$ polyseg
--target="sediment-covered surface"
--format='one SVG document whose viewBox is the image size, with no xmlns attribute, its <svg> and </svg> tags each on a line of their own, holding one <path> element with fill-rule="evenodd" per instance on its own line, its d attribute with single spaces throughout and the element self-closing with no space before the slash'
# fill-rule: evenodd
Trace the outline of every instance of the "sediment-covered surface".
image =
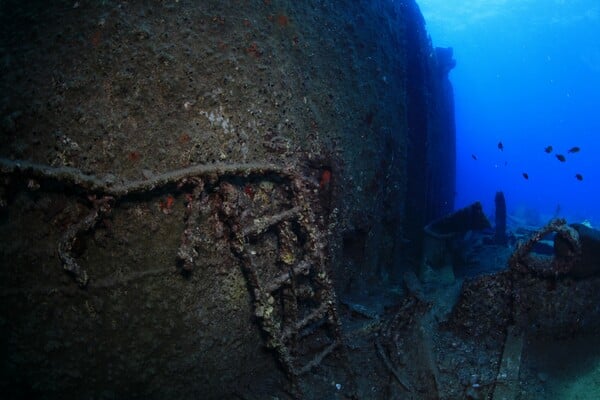
<svg viewBox="0 0 600 400">
<path fill-rule="evenodd" d="M 419 272 L 422 226 L 451 207 L 453 162 L 450 89 L 446 74 L 454 64 L 448 51 L 432 49 L 414 1 L 263 1 L 65 2 L 2 2 L 0 63 L 0 392 L 5 398 L 186 399 L 490 399 L 509 394 L 520 399 L 575 397 L 598 381 L 596 340 L 599 324 L 597 265 L 588 250 L 597 234 L 585 236 L 578 248 L 574 232 L 556 221 L 563 235 L 561 258 L 547 270 L 548 256 L 530 257 L 540 233 L 518 252 L 469 232 L 460 245 L 471 248 L 456 266 L 475 278 L 421 286 L 412 270 Z M 575 356 L 586 351 L 583 364 L 561 349 L 572 348 Z M 561 373 L 563 364 L 581 380 Z M 587 268 L 576 269 L 579 255 Z"/>
<path fill-rule="evenodd" d="M 285 341 L 295 339 L 296 331 L 310 325 L 312 338 L 337 344 L 336 293 L 367 293 L 370 286 L 401 275 L 401 260 L 417 254 L 408 242 L 417 225 L 404 224 L 409 186 L 417 199 L 427 188 L 420 175 L 411 176 L 407 162 L 426 164 L 426 147 L 410 149 L 409 136 L 433 141 L 442 129 L 434 126 L 436 62 L 418 9 L 413 1 L 204 1 L 124 2 L 110 1 L 4 2 L 0 3 L 0 156 L 3 160 L 0 185 L 1 389 L 14 398 L 233 398 L 258 398 L 290 392 L 283 351 L 268 333 L 288 325 Z M 302 352 L 324 356 L 302 359 L 309 366 L 339 359 L 322 352 L 318 342 L 298 345 Z M 312 321 L 324 318 L 330 329 L 313 334 Z M 197 174 L 169 174 L 199 165 L 209 166 Z M 325 381 L 313 388 L 327 387 L 337 396 L 348 393 Z M 411 127 L 408 114 L 419 120 Z M 137 190 L 115 191 L 123 186 Z"/>
</svg>

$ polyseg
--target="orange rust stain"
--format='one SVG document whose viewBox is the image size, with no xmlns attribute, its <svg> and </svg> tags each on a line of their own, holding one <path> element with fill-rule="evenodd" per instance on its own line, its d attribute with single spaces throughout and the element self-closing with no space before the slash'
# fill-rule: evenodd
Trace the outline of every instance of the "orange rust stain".
<svg viewBox="0 0 600 400">
<path fill-rule="evenodd" d="M 262 51 L 261 51 L 256 43 L 252 43 L 246 50 L 248 54 L 253 56 L 256 58 L 260 58 L 262 54 Z"/>
<path fill-rule="evenodd" d="M 92 46 L 94 47 L 98 47 L 100 44 L 102 40 L 102 33 L 100 30 L 96 30 L 92 35 L 90 41 Z"/>
<path fill-rule="evenodd" d="M 244 192 L 249 198 L 253 199 L 254 197 L 254 190 L 252 186 L 248 184 L 244 188 Z"/>
<path fill-rule="evenodd" d="M 321 175 L 320 182 L 319 187 L 320 185 L 320 189 L 323 189 L 328 188 L 332 177 L 332 172 L 328 169 L 324 169 Z"/>
<path fill-rule="evenodd" d="M 278 25 L 282 27 L 286 27 L 289 23 L 289 18 L 285 15 L 282 14 L 277 16 L 277 21 Z"/>
<path fill-rule="evenodd" d="M 140 160 L 141 158 L 141 154 L 137 151 L 130 151 L 127 156 L 129 161 L 134 162 L 136 162 Z"/>
<path fill-rule="evenodd" d="M 168 195 L 166 199 L 163 201 L 159 201 L 159 209 L 165 214 L 170 214 L 172 211 L 173 206 L 175 202 L 175 198 L 171 195 Z"/>
<path fill-rule="evenodd" d="M 191 141 L 191 137 L 187 133 L 183 133 L 185 134 L 180 135 L 178 139 L 179 143 L 184 144 L 186 144 L 190 142 Z"/>
</svg>

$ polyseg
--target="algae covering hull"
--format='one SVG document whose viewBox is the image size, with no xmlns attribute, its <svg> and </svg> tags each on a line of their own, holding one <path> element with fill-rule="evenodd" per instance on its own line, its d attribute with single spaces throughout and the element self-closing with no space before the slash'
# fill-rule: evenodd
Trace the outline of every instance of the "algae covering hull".
<svg viewBox="0 0 600 400">
<path fill-rule="evenodd" d="M 293 371 L 286 367 L 285 356 L 269 338 L 268 317 L 287 325 L 291 306 L 283 293 L 275 311 L 268 296 L 257 295 L 237 241 L 244 238 L 247 253 L 257 257 L 258 285 L 265 290 L 291 281 L 280 274 L 290 268 L 311 295 L 326 286 L 326 295 L 354 289 L 395 274 L 399 260 L 410 252 L 404 240 L 418 224 L 404 226 L 408 198 L 428 196 L 420 176 L 411 176 L 406 163 L 426 165 L 427 148 L 408 149 L 408 134 L 437 144 L 445 130 L 430 110 L 446 107 L 447 97 L 434 106 L 447 81 L 439 73 L 415 2 L 273 1 L 72 2 L 1 2 L 2 75 L 0 155 L 3 161 L 0 188 L 0 283 L 1 390 L 15 398 L 229 398 L 236 393 L 275 394 Z M 306 258 L 323 270 L 303 278 L 300 261 Z M 200 165 L 201 173 L 172 175 Z M 293 315 L 300 319 L 312 311 L 299 307 Z M 330 321 L 334 308 L 320 310 Z M 335 322 L 325 339 L 337 335 Z M 310 366 L 311 357 L 297 363 Z M 452 151 L 446 161 L 453 166 Z"/>
</svg>

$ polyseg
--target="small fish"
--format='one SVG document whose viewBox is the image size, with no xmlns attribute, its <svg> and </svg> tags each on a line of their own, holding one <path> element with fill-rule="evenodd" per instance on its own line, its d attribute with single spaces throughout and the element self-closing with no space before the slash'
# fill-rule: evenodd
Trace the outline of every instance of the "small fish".
<svg viewBox="0 0 600 400">
<path fill-rule="evenodd" d="M 529 175 L 528 174 L 524 172 L 525 173 L 522 173 L 523 178 L 526 180 L 530 179 L 529 178 Z"/>
<path fill-rule="evenodd" d="M 503 151 L 504 147 L 503 143 L 500 141 L 497 146 L 500 151 Z"/>
<path fill-rule="evenodd" d="M 474 154 L 471 155 L 471 156 L 473 160 L 477 160 L 477 156 Z"/>
<path fill-rule="evenodd" d="M 568 150 L 568 153 L 578 153 L 580 150 L 580 148 L 576 146 Z"/>
<path fill-rule="evenodd" d="M 578 181 L 582 181 L 583 180 L 583 176 L 582 175 L 578 173 L 578 174 L 575 175 L 575 176 Z"/>
<path fill-rule="evenodd" d="M 566 160 L 565 156 L 561 154 L 557 154 L 556 157 L 560 162 L 565 162 Z"/>
<path fill-rule="evenodd" d="M 553 147 L 551 146 L 547 146 L 544 150 L 545 152 L 549 154 L 553 151 Z"/>
</svg>

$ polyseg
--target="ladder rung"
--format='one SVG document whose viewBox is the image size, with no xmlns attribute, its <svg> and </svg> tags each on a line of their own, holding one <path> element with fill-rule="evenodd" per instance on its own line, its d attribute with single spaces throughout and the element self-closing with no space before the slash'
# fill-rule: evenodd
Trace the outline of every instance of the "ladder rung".
<svg viewBox="0 0 600 400">
<path fill-rule="evenodd" d="M 298 375 L 301 375 L 311 371 L 310 370 L 321 363 L 324 358 L 334 351 L 336 347 L 340 344 L 338 341 L 334 341 L 334 342 L 324 349 L 321 353 L 317 354 L 314 358 L 298 370 Z"/>
<path fill-rule="evenodd" d="M 265 286 L 265 290 L 270 293 L 275 291 L 281 288 L 285 284 L 289 283 L 291 280 L 291 275 L 296 276 L 308 273 L 311 267 L 311 264 L 305 261 L 302 261 L 290 271 L 285 272 L 281 274 L 273 279 Z"/>
<path fill-rule="evenodd" d="M 277 224 L 286 220 L 292 219 L 297 217 L 302 209 L 298 206 L 293 208 L 279 213 L 274 215 L 258 218 L 254 220 L 252 225 L 247 227 L 241 231 L 243 236 L 254 235 L 258 235 L 264 232 L 272 226 Z"/>
<path fill-rule="evenodd" d="M 329 305 L 326 303 L 324 303 L 307 315 L 301 320 L 297 322 L 294 326 L 286 328 L 282 333 L 281 340 L 285 342 L 293 333 L 298 331 L 312 322 L 321 318 L 327 313 L 329 309 Z"/>
</svg>

